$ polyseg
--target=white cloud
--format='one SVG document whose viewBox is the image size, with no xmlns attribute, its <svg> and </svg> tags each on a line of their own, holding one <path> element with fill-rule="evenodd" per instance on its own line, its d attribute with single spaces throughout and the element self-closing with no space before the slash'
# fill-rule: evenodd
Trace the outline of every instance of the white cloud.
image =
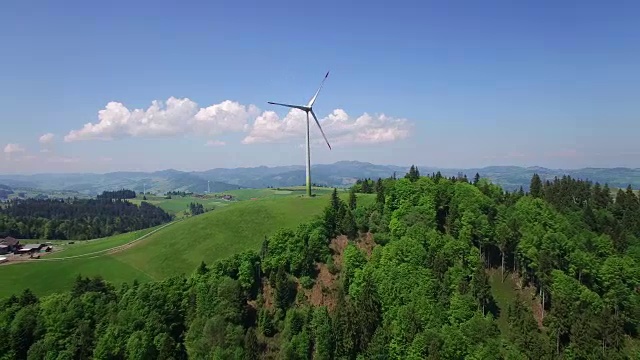
<svg viewBox="0 0 640 360">
<path fill-rule="evenodd" d="M 53 133 L 48 133 L 41 136 L 40 135 L 39 142 L 42 144 L 48 144 L 52 143 L 55 136 Z"/>
<path fill-rule="evenodd" d="M 222 146 L 226 145 L 227 144 L 223 141 L 217 140 L 210 140 L 206 142 L 205 146 L 211 147 Z"/>
<path fill-rule="evenodd" d="M 233 101 L 226 100 L 219 104 L 200 109 L 194 118 L 194 129 L 204 131 L 210 134 L 218 134 L 224 132 L 238 132 L 248 129 L 248 120 L 255 117 L 259 114 L 259 110 L 256 106 L 252 105 L 245 106 Z"/>
<path fill-rule="evenodd" d="M 4 148 L 4 153 L 8 155 L 12 154 L 17 153 L 25 152 L 25 149 L 20 144 L 12 143 L 8 143 Z"/>
<path fill-rule="evenodd" d="M 74 141 L 100 139 L 104 140 L 128 137 L 146 137 L 169 136 L 187 133 L 208 134 L 217 134 L 228 131 L 241 131 L 247 127 L 248 120 L 260 111 L 254 106 L 245 106 L 229 100 L 204 108 L 199 108 L 195 102 L 187 98 L 180 99 L 171 97 L 165 102 L 154 100 L 148 109 L 136 109 L 130 110 L 121 103 L 117 102 L 109 102 L 106 107 L 98 112 L 98 123 L 86 123 L 81 129 L 71 131 L 65 137 L 65 141 L 69 142 Z"/>
<path fill-rule="evenodd" d="M 64 138 L 67 142 L 83 140 L 104 139 L 113 139 L 129 137 L 147 137 L 170 136 L 189 134 L 206 135 L 217 135 L 229 132 L 249 132 L 241 142 L 245 144 L 280 141 L 296 136 L 302 136 L 305 131 L 305 113 L 298 110 L 292 110 L 282 119 L 273 111 L 262 112 L 254 105 L 243 105 L 237 102 L 226 100 L 220 103 L 201 108 L 193 101 L 187 98 L 180 99 L 171 96 L 166 102 L 154 101 L 148 109 L 129 109 L 119 102 L 109 102 L 106 107 L 98 112 L 98 121 L 94 123 L 87 123 L 82 128 L 70 131 Z M 396 141 L 408 137 L 412 125 L 405 119 L 392 118 L 383 114 L 375 115 L 364 114 L 359 117 L 350 117 L 343 109 L 336 109 L 326 117 L 319 119 L 331 144 L 372 144 Z M 314 129 L 314 143 L 323 141 L 311 118 L 311 125 Z M 206 143 L 207 146 L 221 146 L 226 144 L 220 141 L 212 140 Z M 40 140 L 51 141 L 53 134 L 45 134 Z M 44 137 L 51 135 L 51 140 Z"/>
<path fill-rule="evenodd" d="M 411 125 L 408 120 L 392 118 L 383 114 L 373 116 L 366 113 L 356 118 L 352 118 L 343 109 L 336 109 L 326 117 L 318 119 L 328 139 L 331 144 L 372 144 L 390 142 L 406 138 L 410 135 Z M 244 144 L 278 141 L 295 136 L 304 136 L 306 116 L 304 112 L 297 110 L 292 110 L 281 120 L 273 111 L 266 111 L 256 119 L 248 136 L 243 140 Z M 312 118 L 310 126 L 317 129 L 311 131 L 319 132 Z M 315 142 L 325 141 L 321 139 L 314 139 Z"/>
</svg>

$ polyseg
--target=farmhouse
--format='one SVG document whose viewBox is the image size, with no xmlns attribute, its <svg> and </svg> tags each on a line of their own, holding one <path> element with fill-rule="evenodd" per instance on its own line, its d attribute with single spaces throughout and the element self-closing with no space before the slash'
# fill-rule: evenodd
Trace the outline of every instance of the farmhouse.
<svg viewBox="0 0 640 360">
<path fill-rule="evenodd" d="M 3 253 L 5 253 L 14 252 L 20 248 L 20 241 L 10 236 L 6 238 L 1 240 L 0 241 L 0 255 L 3 251 L 7 251 Z"/>
<path fill-rule="evenodd" d="M 52 248 L 45 244 L 26 244 L 18 251 L 20 254 L 33 253 L 37 253 L 43 250 L 43 249 L 48 252 Z"/>
</svg>

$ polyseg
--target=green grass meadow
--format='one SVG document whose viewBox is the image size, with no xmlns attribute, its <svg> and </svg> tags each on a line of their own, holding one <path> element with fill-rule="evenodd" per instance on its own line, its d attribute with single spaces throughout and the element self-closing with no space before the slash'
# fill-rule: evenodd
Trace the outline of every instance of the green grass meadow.
<svg viewBox="0 0 640 360">
<path fill-rule="evenodd" d="M 182 221 L 146 238 L 133 248 L 114 255 L 117 259 L 141 269 L 156 280 L 183 273 L 190 273 L 203 261 L 209 263 L 248 249 L 258 250 L 265 237 L 283 227 L 292 228 L 320 213 L 329 201 L 329 196 L 319 196 L 314 198 L 298 197 L 285 197 L 278 199 L 266 198 L 241 202 Z"/>
<path fill-rule="evenodd" d="M 82 241 L 75 241 L 74 244 L 69 244 L 67 240 L 58 242 L 54 241 L 54 245 L 62 249 L 56 251 L 50 255 L 46 255 L 46 259 L 55 258 L 60 258 L 83 255 L 105 250 L 125 244 L 134 240 L 152 231 L 160 226 L 157 227 L 140 230 L 104 238 Z"/>
<path fill-rule="evenodd" d="M 102 256 L 91 258 L 78 258 L 61 261 L 50 261 L 34 263 L 28 262 L 0 266 L 0 299 L 18 293 L 29 287 L 36 294 L 40 296 L 71 289 L 77 275 L 88 276 L 101 276 L 116 286 L 124 282 L 131 282 L 136 279 L 141 282 L 150 281 L 150 277 L 133 267 L 110 256 Z"/>
<path fill-rule="evenodd" d="M 227 205 L 231 202 L 221 199 L 217 199 L 212 197 L 200 198 L 192 196 L 174 196 L 170 199 L 166 199 L 163 197 L 147 196 L 147 200 L 143 200 L 142 196 L 134 199 L 130 199 L 129 201 L 137 205 L 144 201 L 159 207 L 168 213 L 177 217 L 182 217 L 185 215 L 185 211 L 189 208 L 189 203 L 201 203 L 207 210 L 216 209 Z"/>
<path fill-rule="evenodd" d="M 229 194 L 233 196 L 238 200 L 244 200 L 259 199 L 272 198 L 272 199 L 285 197 L 286 196 L 302 196 L 306 195 L 306 187 L 302 186 L 295 187 L 270 188 L 260 189 L 247 189 L 231 190 L 224 193 L 225 194 Z M 312 191 L 316 196 L 320 196 L 329 194 L 334 190 L 331 188 L 317 187 L 313 187 Z M 342 194 L 345 190 L 338 190 Z"/>
<path fill-rule="evenodd" d="M 210 263 L 248 249 L 258 250 L 263 239 L 283 227 L 292 228 L 320 214 L 329 202 L 329 190 L 318 196 L 311 198 L 300 196 L 294 191 L 289 195 L 273 195 L 274 190 L 267 188 L 262 197 L 255 200 L 237 201 L 197 216 L 187 218 L 160 230 L 141 240 L 133 246 L 120 252 L 110 254 L 105 252 L 95 255 L 55 261 L 36 261 L 0 266 L 0 298 L 18 293 L 28 287 L 38 295 L 44 295 L 70 288 L 77 275 L 90 276 L 100 275 L 116 285 L 136 279 L 141 282 L 163 279 L 175 275 L 192 273 L 201 261 Z M 111 237 L 81 242 L 77 241 L 72 246 L 62 242 L 65 249 L 45 257 L 56 258 L 83 255 L 123 245 L 148 233 L 154 229 L 147 229 Z M 359 194 L 357 199 L 363 204 L 375 202 L 375 194 Z M 255 197 L 256 191 L 239 190 L 247 192 L 246 196 Z M 349 193 L 343 192 L 339 195 L 346 200 Z"/>
</svg>

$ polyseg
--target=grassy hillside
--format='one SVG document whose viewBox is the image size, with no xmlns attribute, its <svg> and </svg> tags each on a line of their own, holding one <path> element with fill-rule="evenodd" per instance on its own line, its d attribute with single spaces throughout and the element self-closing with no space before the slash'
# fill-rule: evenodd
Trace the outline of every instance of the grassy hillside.
<svg viewBox="0 0 640 360">
<path fill-rule="evenodd" d="M 227 200 L 217 199 L 212 197 L 208 198 L 199 198 L 192 196 L 173 196 L 170 200 L 163 197 L 147 195 L 147 200 L 143 200 L 142 196 L 128 200 L 131 202 L 138 205 L 144 201 L 159 207 L 168 213 L 179 217 L 183 216 L 185 212 L 189 207 L 189 203 L 199 203 L 203 205 L 205 209 L 215 209 L 229 204 Z"/>
<path fill-rule="evenodd" d="M 209 263 L 247 249 L 259 249 L 264 237 L 283 227 L 294 227 L 320 213 L 329 201 L 329 196 L 319 196 L 314 198 L 296 197 L 286 197 L 278 199 L 268 198 L 241 202 L 185 220 L 166 229 L 148 237 L 126 252 L 115 254 L 115 258 L 139 269 L 154 278 L 159 279 L 182 273 L 191 273 L 201 261 Z M 374 197 L 361 195 L 363 198 L 372 199 Z"/>
<path fill-rule="evenodd" d="M 82 257 L 59 261 L 33 261 L 25 263 L 0 266 L 0 298 L 31 288 L 36 294 L 42 295 L 70 288 L 77 274 L 88 276 L 100 275 L 114 284 L 136 280 L 143 282 L 155 279 L 160 279 L 181 273 L 191 273 L 202 260 L 208 263 L 248 249 L 258 249 L 264 237 L 283 227 L 294 227 L 320 213 L 330 200 L 328 195 L 311 198 L 288 196 L 236 202 L 207 213 L 186 219 L 161 230 L 136 243 L 133 247 L 117 253 L 103 253 L 98 256 Z M 53 257 L 74 256 L 103 250 L 125 244 L 152 230 L 147 229 L 136 232 L 67 246 L 65 250 L 48 256 Z M 359 195 L 359 202 L 373 202 L 375 195 Z M 346 198 L 349 194 L 343 193 L 342 197 Z"/>
<path fill-rule="evenodd" d="M 55 247 L 61 248 L 61 250 L 55 252 L 50 255 L 46 255 L 46 259 L 50 259 L 63 258 L 75 256 L 81 256 L 86 254 L 90 254 L 126 244 L 152 231 L 160 226 L 157 227 L 140 230 L 104 238 L 82 241 L 76 241 L 72 244 L 69 244 L 69 241 L 53 241 Z"/>
<path fill-rule="evenodd" d="M 257 189 L 247 189 L 231 190 L 224 193 L 226 194 L 230 194 L 239 200 L 245 200 L 271 198 L 281 198 L 285 196 L 298 195 L 304 195 L 306 192 L 306 188 L 301 186 L 273 188 Z M 333 190 L 332 188 L 314 187 L 312 191 L 318 196 L 330 194 Z M 338 190 L 342 192 L 343 190 Z"/>
<path fill-rule="evenodd" d="M 198 203 L 203 205 L 207 209 L 216 209 L 231 204 L 235 201 L 239 201 L 270 198 L 274 199 L 305 194 L 305 187 L 287 187 L 284 188 L 246 189 L 239 189 L 206 195 L 202 197 L 173 195 L 171 199 L 167 199 L 163 196 L 146 195 L 147 200 L 143 200 L 143 195 L 139 194 L 135 199 L 130 199 L 129 201 L 138 205 L 143 201 L 150 203 L 159 207 L 171 214 L 179 217 L 183 216 L 190 203 Z M 313 189 L 314 194 L 319 195 L 327 195 L 334 189 L 317 187 Z M 234 196 L 234 201 L 228 201 L 215 196 L 220 195 L 228 194 Z"/>
<path fill-rule="evenodd" d="M 149 276 L 125 263 L 120 262 L 112 257 L 107 255 L 92 258 L 84 257 L 61 261 L 27 262 L 0 266 L 0 299 L 15 294 L 29 288 L 38 295 L 43 295 L 71 289 L 74 280 L 79 273 L 85 276 L 95 276 L 99 275 L 115 284 L 119 284 L 123 282 L 130 282 L 136 279 L 142 282 L 152 280 Z"/>
</svg>

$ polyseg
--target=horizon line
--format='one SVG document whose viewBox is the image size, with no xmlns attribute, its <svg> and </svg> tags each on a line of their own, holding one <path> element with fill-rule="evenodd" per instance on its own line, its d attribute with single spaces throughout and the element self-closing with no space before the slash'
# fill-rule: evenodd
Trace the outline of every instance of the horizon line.
<svg viewBox="0 0 640 360">
<path fill-rule="evenodd" d="M 603 167 L 596 167 L 592 166 L 569 168 L 554 168 L 537 165 L 526 166 L 522 165 L 491 165 L 479 167 L 443 167 L 423 165 L 417 165 L 377 164 L 365 161 L 351 160 L 340 160 L 332 163 L 321 163 L 313 164 L 311 168 L 318 166 L 329 166 L 341 163 L 355 163 L 376 166 L 406 168 L 407 172 L 411 166 L 417 166 L 418 169 L 425 169 L 450 171 L 479 170 L 490 168 L 510 168 L 533 169 L 535 168 L 543 170 L 562 171 L 573 171 L 593 169 L 599 169 L 610 170 L 617 169 L 640 170 L 639 168 L 621 166 Z M 45 172 L 23 173 L 8 173 L 0 174 L 0 178 L 4 177 L 17 176 L 69 175 L 103 175 L 119 173 L 137 173 L 148 174 L 171 171 L 186 173 L 199 173 L 218 170 L 228 170 L 251 169 L 265 168 L 269 169 L 291 167 L 298 167 L 304 170 L 304 165 L 294 164 L 288 165 L 276 165 L 270 166 L 266 165 L 250 166 L 226 167 L 216 167 L 203 170 L 183 170 L 172 168 L 145 171 L 139 170 L 118 170 L 102 172 Z"/>
</svg>

